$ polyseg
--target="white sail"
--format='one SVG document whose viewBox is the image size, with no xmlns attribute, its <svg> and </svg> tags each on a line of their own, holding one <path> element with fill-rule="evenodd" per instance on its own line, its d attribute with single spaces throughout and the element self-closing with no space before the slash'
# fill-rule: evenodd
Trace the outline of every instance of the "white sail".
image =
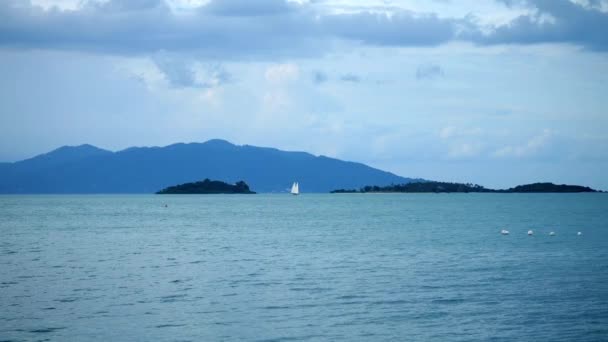
<svg viewBox="0 0 608 342">
<path fill-rule="evenodd" d="M 291 188 L 291 194 L 298 195 L 299 193 L 299 186 L 298 182 L 294 182 Z"/>
</svg>

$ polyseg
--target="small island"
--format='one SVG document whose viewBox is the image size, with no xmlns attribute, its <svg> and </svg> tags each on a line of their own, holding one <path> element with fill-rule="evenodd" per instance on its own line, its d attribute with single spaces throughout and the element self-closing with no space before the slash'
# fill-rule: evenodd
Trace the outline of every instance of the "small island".
<svg viewBox="0 0 608 342">
<path fill-rule="evenodd" d="M 340 189 L 331 191 L 331 193 L 568 193 L 599 192 L 589 187 L 574 185 L 558 185 L 551 183 L 537 183 L 517 186 L 513 188 L 498 190 L 486 188 L 480 185 L 472 184 L 437 182 L 427 181 L 429 182 L 417 182 L 385 186 L 366 186 L 358 190 L 354 189 Z"/>
<path fill-rule="evenodd" d="M 535 184 L 520 185 L 509 189 L 503 192 L 522 193 L 570 193 L 593 192 L 599 192 L 599 191 L 588 187 L 576 185 L 558 185 L 551 183 L 533 183 Z"/>
<path fill-rule="evenodd" d="M 237 182 L 233 185 L 220 181 L 206 179 L 202 181 L 182 184 L 168 187 L 156 193 L 157 194 L 255 194 L 255 192 L 251 191 L 248 185 L 242 181 Z"/>
</svg>

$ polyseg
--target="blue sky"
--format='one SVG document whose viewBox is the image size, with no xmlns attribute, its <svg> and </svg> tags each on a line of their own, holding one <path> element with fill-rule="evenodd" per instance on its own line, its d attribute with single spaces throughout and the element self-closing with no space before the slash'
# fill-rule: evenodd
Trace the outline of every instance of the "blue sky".
<svg viewBox="0 0 608 342">
<path fill-rule="evenodd" d="M 608 36 L 608 0 L 400 0 L 366 1 L 340 0 L 134 0 L 130 1 L 34 0 L 3 0 L 0 9 L 0 161 L 17 161 L 61 146 L 88 143 L 111 150 L 222 138 L 237 143 L 303 151 L 362 162 L 406 176 L 449 181 L 476 182 L 494 188 L 538 181 L 584 184 L 608 190 Z"/>
</svg>

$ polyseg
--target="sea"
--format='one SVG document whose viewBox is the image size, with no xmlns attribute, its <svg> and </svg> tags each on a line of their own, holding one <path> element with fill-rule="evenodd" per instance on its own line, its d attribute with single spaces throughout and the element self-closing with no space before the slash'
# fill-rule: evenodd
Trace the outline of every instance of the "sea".
<svg viewBox="0 0 608 342">
<path fill-rule="evenodd" d="M 228 195 L 0 195 L 0 341 L 608 341 L 608 194 L 304 194 L 297 196 L 286 194 Z M 510 231 L 510 235 L 500 235 L 502 228 Z"/>
</svg>

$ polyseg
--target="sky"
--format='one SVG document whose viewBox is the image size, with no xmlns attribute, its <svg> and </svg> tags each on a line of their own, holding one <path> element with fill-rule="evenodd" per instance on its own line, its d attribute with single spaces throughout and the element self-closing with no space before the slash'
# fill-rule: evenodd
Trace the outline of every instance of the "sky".
<svg viewBox="0 0 608 342">
<path fill-rule="evenodd" d="M 178 142 L 201 142 L 218 137 L 239 144 L 273 147 L 362 162 L 403 176 L 455 182 L 469 182 L 499 188 L 540 181 L 587 185 L 608 191 L 608 0 L 175 0 L 1 0 L 0 9 L 0 161 L 17 161 L 66 145 L 90 144 L 115 151 L 134 146 L 163 146 Z"/>
</svg>

